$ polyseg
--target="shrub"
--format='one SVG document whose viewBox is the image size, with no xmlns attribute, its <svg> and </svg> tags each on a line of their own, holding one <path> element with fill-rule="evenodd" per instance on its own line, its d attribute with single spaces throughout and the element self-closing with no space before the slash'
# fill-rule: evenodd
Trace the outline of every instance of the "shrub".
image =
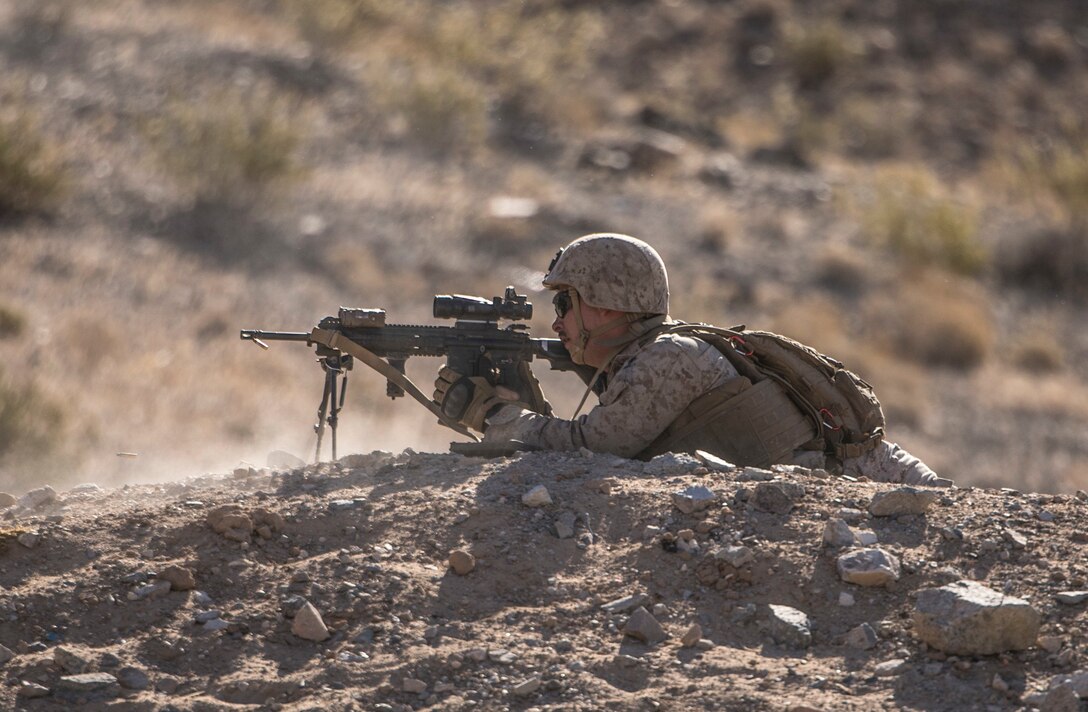
<svg viewBox="0 0 1088 712">
<path fill-rule="evenodd" d="M 986 299 L 969 286 L 928 275 L 909 276 L 910 281 L 900 288 L 885 295 L 887 301 L 875 303 L 867 318 L 873 329 L 881 334 L 887 347 L 902 357 L 927 367 L 935 366 L 967 371 L 980 366 L 989 356 L 995 340 L 995 326 Z"/>
<path fill-rule="evenodd" d="M 786 34 L 786 56 L 791 70 L 802 90 L 812 90 L 819 89 L 844 69 L 853 54 L 850 40 L 840 26 L 827 22 L 809 27 L 803 27 Z"/>
<path fill-rule="evenodd" d="M 49 142 L 37 127 L 41 125 L 40 121 L 26 111 L 18 111 L 12 116 L 0 116 L 0 216 L 48 212 L 54 208 L 63 194 L 66 183 L 66 176 L 58 148 Z"/>
<path fill-rule="evenodd" d="M 487 100 L 480 86 L 457 72 L 441 68 L 430 68 L 412 72 L 412 77 L 406 87 L 400 87 L 386 99 L 386 105 L 403 115 L 410 136 L 424 145 L 439 152 L 456 153 L 475 150 L 484 142 L 487 134 Z"/>
<path fill-rule="evenodd" d="M 1069 298 L 1088 299 L 1088 127 L 1067 129 L 1065 136 L 1059 140 L 1018 147 L 999 166 L 1012 199 L 1032 201 L 1035 213 L 1048 223 L 1040 228 L 1027 230 L 1003 246 L 996 265 L 999 274 L 1007 282 L 1035 288 Z"/>
<path fill-rule="evenodd" d="M 33 455 L 37 457 L 52 452 L 58 446 L 64 423 L 64 413 L 58 404 L 45 397 L 33 383 L 14 384 L 8 381 L 0 371 L 0 463 L 11 457 Z"/>
<path fill-rule="evenodd" d="M 19 336 L 25 331 L 26 325 L 26 319 L 23 314 L 6 305 L 0 304 L 0 339 Z"/>
<path fill-rule="evenodd" d="M 299 173 L 296 154 L 303 129 L 292 105 L 284 99 L 259 89 L 246 93 L 223 93 L 203 100 L 175 101 L 167 106 L 162 117 L 150 123 L 146 128 L 159 161 L 171 176 L 200 202 L 215 203 L 246 203 Z"/>
<path fill-rule="evenodd" d="M 977 274 L 985 265 L 989 256 L 978 238 L 977 218 L 974 211 L 967 206 L 952 199 L 945 188 L 929 173 L 921 169 L 890 169 L 878 178 L 872 202 L 863 210 L 861 219 L 863 232 L 872 240 L 889 248 L 912 263 L 923 266 L 934 265 L 962 274 Z"/>
</svg>

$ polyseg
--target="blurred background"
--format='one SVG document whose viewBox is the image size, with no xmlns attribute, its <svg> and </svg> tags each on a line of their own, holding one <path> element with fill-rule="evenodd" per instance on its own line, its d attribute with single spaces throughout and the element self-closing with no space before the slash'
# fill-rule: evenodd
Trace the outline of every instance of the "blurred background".
<svg viewBox="0 0 1088 712">
<path fill-rule="evenodd" d="M 250 463 L 260 467 L 277 448 L 310 460 L 323 377 L 310 349 L 282 343 L 265 352 L 238 340 L 239 328 L 305 331 L 342 305 L 387 308 L 391 323 L 428 323 L 434 293 L 499 294 L 510 284 L 538 303 L 533 333 L 548 336 L 551 308 L 538 283 L 552 254 L 573 238 L 592 231 L 624 231 L 655 244 L 669 266 L 676 318 L 781 331 L 833 355 L 873 383 L 888 415 L 891 437 L 961 484 L 1063 492 L 1088 487 L 1088 7 L 1079 0 L 597 0 L 232 0 L 0 0 L 0 489 L 18 493 L 34 486 L 175 479 Z M 456 437 L 411 400 L 388 401 L 380 377 L 354 371 L 340 428 L 340 453 L 406 448 L 443 451 Z M 569 416 L 582 390 L 572 375 L 540 374 L 559 414 Z M 438 361 L 417 359 L 408 372 L 428 393 Z"/>
</svg>

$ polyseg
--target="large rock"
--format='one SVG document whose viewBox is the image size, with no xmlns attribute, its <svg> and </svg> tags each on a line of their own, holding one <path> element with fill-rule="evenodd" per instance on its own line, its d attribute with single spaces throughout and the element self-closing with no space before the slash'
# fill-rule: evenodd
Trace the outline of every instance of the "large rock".
<svg viewBox="0 0 1088 712">
<path fill-rule="evenodd" d="M 292 633 L 301 638 L 317 642 L 325 641 L 329 636 L 329 632 L 320 614 L 312 604 L 307 601 L 296 614 L 292 626 Z"/>
<path fill-rule="evenodd" d="M 646 608 L 639 606 L 631 615 L 623 629 L 625 634 L 650 645 L 656 644 L 666 639 L 667 635 L 660 624 Z"/>
<path fill-rule="evenodd" d="M 29 491 L 18 500 L 18 505 L 26 510 L 34 510 L 56 501 L 57 495 L 54 489 L 49 485 Z"/>
<path fill-rule="evenodd" d="M 878 586 L 885 586 L 897 580 L 900 575 L 900 563 L 895 556 L 879 548 L 868 548 L 848 552 L 838 557 L 837 564 L 838 573 L 843 581 L 869 587 Z"/>
<path fill-rule="evenodd" d="M 768 632 L 776 643 L 789 647 L 798 648 L 805 648 L 811 645 L 812 639 L 811 628 L 808 616 L 803 612 L 788 606 L 771 604 L 767 621 Z"/>
<path fill-rule="evenodd" d="M 942 587 L 926 589 L 919 592 L 914 613 L 914 628 L 916 635 L 930 646 L 954 655 L 986 655 L 1029 648 L 1036 643 L 1042 616 L 1026 601 L 1004 595 L 973 581 L 962 580 Z"/>
<path fill-rule="evenodd" d="M 804 496 L 804 488 L 796 483 L 781 481 L 764 482 L 757 485 L 751 498 L 751 504 L 760 511 L 781 515 L 788 514 L 799 500 Z"/>
<path fill-rule="evenodd" d="M 717 501 L 717 496 L 711 489 L 701 485 L 688 487 L 681 491 L 674 493 L 670 496 L 675 507 L 685 514 L 690 514 L 707 509 Z"/>
<path fill-rule="evenodd" d="M 875 516 L 886 516 L 917 515 L 925 513 L 931 505 L 939 499 L 939 495 L 934 491 L 911 487 L 903 487 L 893 490 L 876 494 L 872 499 L 869 506 L 869 512 Z"/>
</svg>

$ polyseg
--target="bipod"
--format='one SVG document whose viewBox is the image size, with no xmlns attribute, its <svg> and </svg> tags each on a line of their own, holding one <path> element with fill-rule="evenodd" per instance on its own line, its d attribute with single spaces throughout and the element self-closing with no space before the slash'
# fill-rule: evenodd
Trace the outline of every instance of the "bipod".
<svg viewBox="0 0 1088 712">
<path fill-rule="evenodd" d="M 337 353 L 317 359 L 325 373 L 325 383 L 314 429 L 317 436 L 314 462 L 320 462 L 320 451 L 326 423 L 327 423 L 331 432 L 332 461 L 337 459 L 337 436 L 338 415 L 344 405 L 346 394 L 347 373 L 352 367 L 352 356 Z M 342 376 L 338 396 L 337 376 Z"/>
</svg>

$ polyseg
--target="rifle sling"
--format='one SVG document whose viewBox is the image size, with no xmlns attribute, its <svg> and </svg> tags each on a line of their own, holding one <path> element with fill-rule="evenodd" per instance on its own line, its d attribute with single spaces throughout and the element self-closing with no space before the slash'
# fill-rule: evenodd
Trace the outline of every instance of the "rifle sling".
<svg viewBox="0 0 1088 712">
<path fill-rule="evenodd" d="M 434 403 L 423 394 L 405 375 L 372 352 L 337 331 L 321 329 L 314 327 L 309 338 L 311 342 L 318 343 L 348 354 L 358 359 L 403 389 L 430 411 L 438 417 L 441 423 L 461 434 L 471 438 L 477 442 L 481 441 L 478 437 L 459 423 L 451 419 Z"/>
</svg>

